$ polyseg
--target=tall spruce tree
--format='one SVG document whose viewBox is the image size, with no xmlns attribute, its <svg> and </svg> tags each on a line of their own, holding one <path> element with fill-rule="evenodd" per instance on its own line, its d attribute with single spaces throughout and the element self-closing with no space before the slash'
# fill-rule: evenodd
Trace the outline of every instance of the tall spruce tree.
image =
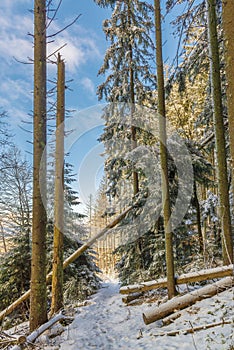
<svg viewBox="0 0 234 350">
<path fill-rule="evenodd" d="M 105 98 L 107 102 L 114 103 L 125 103 L 129 104 L 130 114 L 133 115 L 135 103 L 140 104 L 144 102 L 150 89 L 150 85 L 154 83 L 150 68 L 150 60 L 152 56 L 153 43 L 150 37 L 150 30 L 152 26 L 151 16 L 152 8 L 146 1 L 133 0 L 135 1 L 124 0 L 124 1 L 102 1 L 98 3 L 104 6 L 112 6 L 113 10 L 111 18 L 104 21 L 103 28 L 106 37 L 110 42 L 110 46 L 107 50 L 104 58 L 104 62 L 98 74 L 107 74 L 106 80 L 98 88 L 98 95 L 99 99 Z M 125 120 L 117 115 L 105 115 L 106 126 L 102 141 L 109 141 L 113 136 L 113 141 L 119 139 L 126 137 L 129 132 L 124 124 Z M 111 159 L 107 159 L 106 168 L 109 174 L 108 178 L 115 179 L 112 183 L 117 183 L 116 179 L 120 178 L 122 173 L 120 167 L 124 165 L 126 166 L 126 162 L 120 161 L 112 162 Z M 133 122 L 130 128 L 131 145 L 127 144 L 125 151 L 130 151 L 129 146 L 133 149 L 137 146 L 137 131 Z M 135 195 L 139 189 L 139 183 L 138 175 L 134 169 L 132 169 L 133 179 L 133 194 Z M 125 147 L 123 140 L 122 148 Z"/>
</svg>

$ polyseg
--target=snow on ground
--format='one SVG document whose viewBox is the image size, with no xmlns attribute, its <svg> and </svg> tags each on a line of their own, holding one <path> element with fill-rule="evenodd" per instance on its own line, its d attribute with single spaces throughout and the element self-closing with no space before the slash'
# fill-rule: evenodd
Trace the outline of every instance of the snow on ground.
<svg viewBox="0 0 234 350">
<path fill-rule="evenodd" d="M 108 350 L 126 350 L 131 349 L 138 350 L 142 349 L 151 350 L 175 350 L 179 349 L 184 350 L 204 350 L 208 349 L 215 350 L 234 350 L 233 324 L 221 326 L 185 335 L 181 334 L 174 336 L 156 336 L 156 334 L 176 329 L 185 329 L 205 324 L 219 321 L 223 319 L 230 319 L 234 320 L 234 295 L 233 290 L 226 291 L 214 297 L 199 302 L 182 312 L 182 316 L 171 325 L 162 327 L 161 320 L 147 326 L 143 323 L 142 312 L 155 306 L 146 303 L 135 306 L 126 306 L 122 301 L 122 297 L 119 293 L 119 284 L 116 280 L 111 280 L 102 284 L 102 288 L 89 300 L 88 305 L 77 308 L 77 312 L 74 320 L 66 329 L 61 336 L 54 339 L 54 345 L 49 349 L 74 350 L 89 350 L 93 349 Z"/>
</svg>

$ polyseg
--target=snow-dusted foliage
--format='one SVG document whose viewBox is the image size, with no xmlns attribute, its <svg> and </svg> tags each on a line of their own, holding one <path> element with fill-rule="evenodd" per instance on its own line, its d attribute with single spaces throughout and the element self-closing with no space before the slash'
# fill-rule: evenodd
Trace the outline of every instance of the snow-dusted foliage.
<svg viewBox="0 0 234 350">
<path fill-rule="evenodd" d="M 5 163 L 5 169 L 1 174 L 2 178 L 0 189 L 2 193 L 0 204 L 2 213 L 1 221 L 7 242 L 7 252 L 0 251 L 0 311 L 9 305 L 23 293 L 29 289 L 30 282 L 31 258 L 31 204 L 30 200 L 31 196 L 31 168 L 27 162 L 21 158 L 20 152 L 13 148 L 6 159 Z M 90 248 L 78 259 L 65 270 L 64 275 L 65 288 L 64 289 L 65 302 L 70 302 L 74 299 L 83 299 L 97 290 L 99 286 L 100 280 L 97 276 L 99 270 L 95 262 L 95 254 Z M 65 170 L 65 193 L 66 197 L 65 214 L 66 219 L 64 237 L 64 258 L 68 257 L 82 245 L 87 233 L 85 228 L 81 221 L 81 215 L 76 212 L 73 207 L 79 203 L 77 192 L 72 189 L 71 184 L 73 180 L 72 166 L 66 163 Z M 53 236 L 52 203 L 48 203 L 51 205 L 51 211 L 48 219 L 47 232 L 47 271 L 51 271 L 52 266 L 53 244 Z M 53 177 L 51 174 L 48 186 L 48 192 L 53 192 Z M 26 318 L 28 315 L 25 311 L 28 307 L 27 301 L 19 311 L 23 311 Z M 70 288 L 72 284 L 75 288 L 75 294 L 73 295 L 74 289 Z M 10 238 L 6 235 L 10 233 Z"/>
<path fill-rule="evenodd" d="M 207 197 L 206 199 L 202 201 L 201 205 L 202 211 L 202 220 L 209 218 L 212 223 L 218 222 L 219 220 L 217 215 L 218 201 L 218 196 L 211 191 L 209 189 L 207 192 Z"/>
<path fill-rule="evenodd" d="M 99 286 L 100 280 L 96 273 L 100 272 L 95 262 L 95 254 L 93 250 L 89 249 L 80 256 L 77 260 L 67 267 L 64 273 L 64 303 L 70 303 L 76 300 L 82 300 L 86 298 L 97 290 Z M 87 230 L 85 226 L 82 222 L 83 215 L 79 214 L 75 209 L 79 203 L 78 193 L 71 187 L 74 180 L 73 166 L 71 164 L 65 163 L 65 168 L 64 172 L 65 180 L 65 188 L 64 225 L 64 260 L 72 254 L 82 245 L 87 236 Z M 50 271 L 52 267 L 52 257 L 53 251 L 52 247 L 53 243 L 53 221 L 48 222 L 48 271 Z M 53 204 L 53 190 L 50 197 L 50 203 Z M 53 171 L 50 177 L 50 185 L 54 175 Z"/>
<path fill-rule="evenodd" d="M 152 73 L 150 60 L 153 60 L 153 43 L 150 35 L 150 31 L 153 25 L 151 16 L 153 9 L 151 5 L 144 1 L 134 0 L 123 0 L 121 1 L 116 1 L 111 18 L 104 21 L 103 25 L 103 29 L 107 39 L 111 43 L 105 55 L 103 64 L 99 71 L 99 74 L 105 74 L 107 77 L 104 83 L 99 86 L 98 91 L 99 100 L 104 98 L 109 102 L 133 102 L 141 103 L 146 99 L 147 93 L 152 85 L 155 87 L 155 79 Z"/>
<path fill-rule="evenodd" d="M 73 263 L 64 271 L 64 300 L 65 304 L 68 304 L 83 300 L 95 292 L 100 286 L 100 279 L 97 275 L 100 271 L 96 264 L 95 252 L 90 249 L 84 253 Z M 69 256 L 83 244 L 75 235 L 73 238 L 65 236 L 65 250 L 64 254 L 66 259 Z"/>
<path fill-rule="evenodd" d="M 145 131 L 145 125 L 151 116 L 146 112 L 139 117 L 136 105 L 148 105 L 152 92 L 156 87 L 156 79 L 152 69 L 154 57 L 154 44 L 152 40 L 153 16 L 153 7 L 147 1 L 132 0 L 134 1 L 125 0 L 121 1 L 107 1 L 97 1 L 103 5 L 109 5 L 112 9 L 111 18 L 104 21 L 103 30 L 110 45 L 106 52 L 103 64 L 99 71 L 99 75 L 105 75 L 105 80 L 98 88 L 98 99 L 106 99 L 110 104 L 104 112 L 105 127 L 104 132 L 100 139 L 104 144 L 106 153 L 105 171 L 109 187 L 107 191 L 109 196 L 115 197 L 115 201 L 118 213 L 118 208 L 123 208 L 132 203 L 133 193 L 133 172 L 138 173 L 139 191 L 134 200 L 140 208 L 145 201 L 148 186 L 145 171 L 147 167 L 146 163 L 150 161 L 146 156 L 144 146 L 148 144 L 153 137 L 149 132 Z M 146 211 L 143 220 L 138 219 L 132 227 L 133 216 L 135 220 L 138 216 L 137 211 L 126 218 L 121 226 L 122 247 L 120 248 L 123 259 L 123 274 L 127 274 L 136 267 L 138 271 L 149 265 L 143 262 L 138 263 L 136 255 L 142 247 L 137 238 L 150 231 L 153 221 Z M 126 281 L 128 277 L 121 276 L 122 281 Z M 134 132 L 136 142 L 132 141 Z M 136 259 L 136 266 L 132 259 Z M 131 260 L 131 266 L 127 267 Z M 146 224 L 147 228 L 141 227 Z M 144 243 L 145 249 L 148 244 Z"/>
</svg>

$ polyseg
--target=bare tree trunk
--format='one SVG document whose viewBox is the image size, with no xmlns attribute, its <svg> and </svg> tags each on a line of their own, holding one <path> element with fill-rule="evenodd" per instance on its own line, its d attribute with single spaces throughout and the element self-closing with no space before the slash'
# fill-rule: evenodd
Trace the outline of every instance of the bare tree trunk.
<svg viewBox="0 0 234 350">
<path fill-rule="evenodd" d="M 130 88 L 130 99 L 131 107 L 130 105 L 131 113 L 131 120 L 132 120 L 135 108 L 135 93 L 134 88 L 135 90 L 134 83 L 134 73 L 132 65 L 133 65 L 133 49 L 131 44 L 129 44 L 129 74 L 130 82 L 129 81 Z M 135 171 L 133 171 L 133 194 L 136 195 L 139 191 L 139 184 L 138 173 Z M 131 125 L 131 131 L 132 149 L 134 149 L 137 147 L 136 132 L 136 127 L 133 125 Z M 131 25 L 131 17 L 130 13 L 131 9 L 130 7 L 131 5 L 131 1 L 128 1 L 128 24 Z"/>
<path fill-rule="evenodd" d="M 51 316 L 63 307 L 63 243 L 64 221 L 64 128 L 65 106 L 65 65 L 59 54 L 57 63 L 58 67 L 57 86 L 57 105 L 56 128 L 56 139 L 55 162 L 55 181 L 54 222 L 54 240 L 53 263 L 52 294 Z"/>
<path fill-rule="evenodd" d="M 233 24 L 234 12 L 233 0 L 222 0 L 223 8 L 223 19 L 224 41 L 224 45 L 225 63 L 227 83 L 227 96 L 228 118 L 229 129 L 230 147 L 231 162 L 232 178 L 232 186 L 233 202 L 234 200 L 234 39 L 233 41 L 234 35 L 234 28 Z"/>
<path fill-rule="evenodd" d="M 233 277 L 226 277 L 226 278 L 214 283 L 215 284 L 208 285 L 192 292 L 182 296 L 176 297 L 169 301 L 160 305 L 158 308 L 155 308 L 143 313 L 143 317 L 145 324 L 149 324 L 156 321 L 161 319 L 175 312 L 175 310 L 180 310 L 185 308 L 188 306 L 192 305 L 198 301 L 207 298 L 212 297 L 220 292 L 232 287 L 234 281 Z"/>
<path fill-rule="evenodd" d="M 198 233 L 199 245 L 199 250 L 201 254 L 203 251 L 204 244 L 203 243 L 203 238 L 201 224 L 201 220 L 200 205 L 197 194 L 197 187 L 195 179 L 194 182 L 194 198 L 196 210 L 197 224 Z"/>
<path fill-rule="evenodd" d="M 208 29 L 209 35 L 210 54 L 211 76 L 211 81 L 213 104 L 213 112 L 215 131 L 215 138 L 217 157 L 217 164 L 219 199 L 220 202 L 219 207 L 219 212 L 221 221 L 222 237 L 222 242 L 223 260 L 226 265 L 233 263 L 233 250 L 231 225 L 228 181 L 225 142 L 225 133 L 223 119 L 222 96 L 220 73 L 220 68 L 219 51 L 217 33 L 216 3 L 216 0 L 207 0 Z"/>
<path fill-rule="evenodd" d="M 157 76 L 158 92 L 158 108 L 159 120 L 160 142 L 160 156 L 162 177 L 162 194 L 163 210 L 164 224 L 165 236 L 166 258 L 167 273 L 168 285 L 168 297 L 171 298 L 175 295 L 174 262 L 173 251 L 173 238 L 171 222 L 171 208 L 169 191 L 168 168 L 167 142 L 166 125 L 165 97 L 164 76 L 163 68 L 162 47 L 161 19 L 160 0 L 154 0 L 155 12 L 156 45 Z"/>
<path fill-rule="evenodd" d="M 197 272 L 192 272 L 180 275 L 181 276 L 176 277 L 176 285 L 183 284 L 198 282 L 219 278 L 227 276 L 234 276 L 233 271 L 234 265 L 227 265 L 229 266 L 224 266 L 205 270 L 201 270 Z M 160 288 L 165 288 L 167 285 L 167 280 L 164 278 L 162 278 L 157 280 L 138 283 L 139 284 L 124 286 L 120 288 L 120 294 L 127 294 L 143 292 Z"/>
<path fill-rule="evenodd" d="M 32 241 L 31 283 L 30 318 L 30 330 L 32 331 L 39 326 L 47 321 L 47 307 L 46 284 L 46 224 L 47 220 L 46 213 L 46 209 L 44 206 L 42 196 L 46 195 L 46 159 L 42 157 L 46 142 L 46 0 L 35 0 L 34 3 L 34 139 L 33 162 L 33 218 Z M 41 193 L 40 186 L 40 180 L 44 187 L 43 189 L 44 193 Z"/>
<path fill-rule="evenodd" d="M 0 225 L 2 237 L 2 240 L 3 244 L 4 252 L 7 252 L 7 249 L 5 236 L 3 226 L 1 222 Z"/>
</svg>

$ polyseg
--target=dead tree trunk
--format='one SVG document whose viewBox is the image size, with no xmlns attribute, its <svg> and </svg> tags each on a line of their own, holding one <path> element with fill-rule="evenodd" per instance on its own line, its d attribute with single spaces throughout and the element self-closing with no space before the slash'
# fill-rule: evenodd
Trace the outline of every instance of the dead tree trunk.
<svg viewBox="0 0 234 350">
<path fill-rule="evenodd" d="M 57 84 L 57 104 L 56 127 L 56 139 L 55 162 L 55 189 L 54 212 L 54 234 L 53 257 L 53 267 L 52 290 L 52 294 L 51 315 L 59 311 L 63 306 L 63 242 L 64 220 L 64 127 L 65 105 L 65 65 L 59 53 L 57 65 L 58 69 Z"/>
<path fill-rule="evenodd" d="M 19 345 L 17 345 L 13 346 L 11 350 L 22 350 L 25 345 L 26 347 L 27 343 L 33 343 L 39 336 L 56 323 L 67 318 L 65 316 L 61 314 L 57 314 L 47 322 L 39 327 L 39 328 L 31 333 L 27 338 L 25 336 L 25 341 Z"/>
<path fill-rule="evenodd" d="M 184 284 L 188 283 L 199 282 L 207 280 L 229 276 L 233 276 L 233 265 L 229 265 L 227 266 L 219 267 L 211 269 L 206 270 L 202 270 L 198 272 L 193 272 L 178 276 L 175 280 L 176 284 Z M 163 278 L 165 279 L 161 279 L 154 281 L 149 281 L 134 285 L 125 286 L 120 288 L 120 294 L 128 294 L 147 291 L 160 288 L 167 288 L 167 279 Z"/>
<path fill-rule="evenodd" d="M 33 148 L 33 209 L 32 232 L 32 248 L 31 271 L 31 289 L 30 312 L 30 330 L 32 331 L 39 326 L 47 321 L 47 305 L 46 282 L 46 228 L 47 220 L 46 209 L 43 202 L 43 197 L 46 198 L 46 157 L 42 158 L 44 150 L 46 146 L 46 0 L 35 0 L 34 3 L 34 125 Z M 43 183 L 43 188 L 39 185 Z"/>
<path fill-rule="evenodd" d="M 161 319 L 177 311 L 185 308 L 195 303 L 200 300 L 211 297 L 216 294 L 224 290 L 233 286 L 234 281 L 234 277 L 228 277 L 221 280 L 211 285 L 208 285 L 204 287 L 182 296 L 176 297 L 161 305 L 157 308 L 143 313 L 143 319 L 145 324 L 149 324 L 156 321 Z"/>
</svg>

